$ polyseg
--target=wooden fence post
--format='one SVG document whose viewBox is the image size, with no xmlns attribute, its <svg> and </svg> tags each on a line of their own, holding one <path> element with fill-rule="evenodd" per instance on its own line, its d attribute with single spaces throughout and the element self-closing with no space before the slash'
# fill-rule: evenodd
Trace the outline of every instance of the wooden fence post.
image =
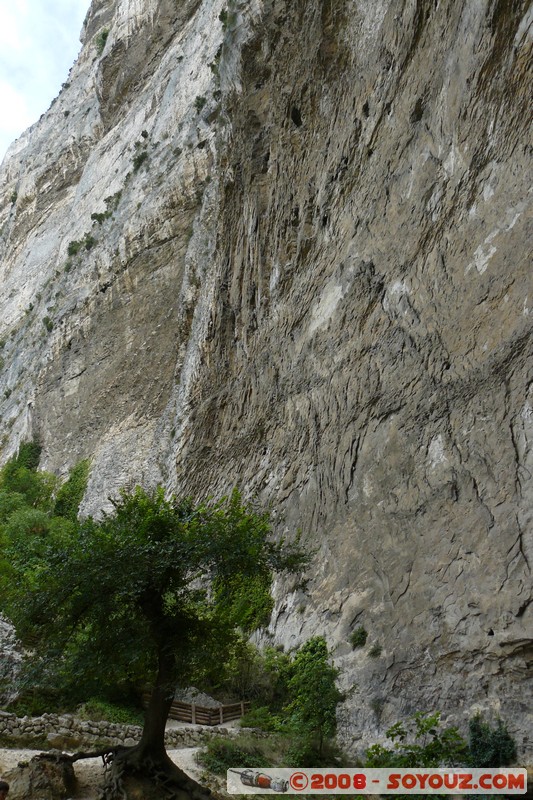
<svg viewBox="0 0 533 800">
<path fill-rule="evenodd" d="M 192 703 L 191 708 L 191 720 L 192 724 L 196 724 L 196 710 L 195 703 Z"/>
</svg>

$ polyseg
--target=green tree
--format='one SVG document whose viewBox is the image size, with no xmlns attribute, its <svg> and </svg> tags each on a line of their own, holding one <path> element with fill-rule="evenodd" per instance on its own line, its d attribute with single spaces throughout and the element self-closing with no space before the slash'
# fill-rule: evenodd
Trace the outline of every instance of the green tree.
<svg viewBox="0 0 533 800">
<path fill-rule="evenodd" d="M 302 760 L 322 758 L 325 741 L 333 737 L 336 730 L 336 706 L 344 697 L 335 684 L 339 671 L 331 664 L 326 642 L 323 637 L 314 637 L 306 642 L 297 653 L 291 665 L 291 676 L 288 682 L 288 688 L 293 700 L 286 709 L 290 715 L 290 726 L 295 733 L 297 744 L 294 753 L 296 758 L 296 750 L 300 766 L 307 766 Z"/>
<path fill-rule="evenodd" d="M 190 499 L 166 498 L 162 487 L 150 493 L 138 487 L 133 493 L 122 492 L 112 511 L 97 521 L 88 518 L 76 529 L 49 536 L 27 535 L 32 544 L 20 550 L 20 540 L 10 539 L 13 578 L 7 590 L 0 593 L 1 607 L 14 624 L 21 641 L 32 641 L 34 670 L 41 676 L 91 685 L 102 681 L 151 681 L 152 690 L 146 710 L 141 741 L 137 746 L 113 752 L 113 770 L 117 781 L 123 772 L 163 774 L 177 785 L 191 790 L 191 782 L 167 757 L 164 742 L 165 726 L 177 681 L 186 680 L 204 659 L 221 659 L 241 626 L 250 631 L 265 621 L 273 571 L 298 572 L 308 561 L 298 544 L 271 541 L 269 517 L 243 502 L 237 491 L 220 501 L 195 503 Z"/>
</svg>

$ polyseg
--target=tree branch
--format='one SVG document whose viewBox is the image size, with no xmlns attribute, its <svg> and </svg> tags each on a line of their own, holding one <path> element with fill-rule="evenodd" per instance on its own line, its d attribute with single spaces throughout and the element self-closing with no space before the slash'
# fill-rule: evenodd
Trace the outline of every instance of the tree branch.
<svg viewBox="0 0 533 800">
<path fill-rule="evenodd" d="M 127 749 L 122 746 L 110 746 L 96 751 L 84 752 L 80 752 L 70 755 L 67 753 L 51 753 L 43 752 L 34 757 L 41 760 L 47 760 L 57 762 L 61 762 L 74 763 L 79 760 L 101 757 L 105 764 L 109 763 L 119 750 Z"/>
</svg>

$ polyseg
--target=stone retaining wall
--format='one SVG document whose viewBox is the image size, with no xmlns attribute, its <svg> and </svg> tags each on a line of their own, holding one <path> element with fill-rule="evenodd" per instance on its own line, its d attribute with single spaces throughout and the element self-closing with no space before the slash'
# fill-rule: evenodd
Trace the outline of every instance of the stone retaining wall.
<svg viewBox="0 0 533 800">
<path fill-rule="evenodd" d="M 133 745 L 140 740 L 142 730 L 140 726 L 119 724 L 102 721 L 84 721 L 70 715 L 45 714 L 39 717 L 21 717 L 5 712 L 0 712 L 0 736 L 8 736 L 14 739 L 35 740 L 41 743 L 45 738 L 52 747 L 67 750 L 98 745 Z M 234 736 L 239 730 L 220 727 L 185 726 L 167 730 L 165 737 L 167 747 L 174 748 L 192 747 L 203 743 L 215 736 Z"/>
</svg>

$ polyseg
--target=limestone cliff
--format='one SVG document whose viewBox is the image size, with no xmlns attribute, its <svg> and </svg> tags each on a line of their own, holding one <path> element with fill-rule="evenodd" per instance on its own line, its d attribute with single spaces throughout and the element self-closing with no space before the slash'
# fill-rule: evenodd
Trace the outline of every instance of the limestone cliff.
<svg viewBox="0 0 533 800">
<path fill-rule="evenodd" d="M 0 240 L 1 442 L 4 459 L 23 437 L 38 436 L 44 445 L 42 466 L 62 473 L 82 457 L 92 457 L 92 472 L 83 510 L 93 514 L 121 484 L 165 482 L 174 491 L 222 493 L 237 484 L 279 509 L 279 528 L 302 528 L 319 549 L 306 588 L 280 585 L 271 634 L 289 646 L 323 631 L 332 646 L 349 696 L 339 716 L 341 740 L 351 750 L 377 738 L 390 722 L 417 710 L 437 710 L 460 724 L 476 709 L 501 714 L 519 740 L 524 758 L 533 756 L 531 692 L 533 657 L 533 395 L 529 108 L 533 11 L 524 0 L 94 0 L 84 25 L 82 53 L 52 108 L 9 151 L 1 170 Z M 369 633 L 368 646 L 352 651 L 349 634 L 361 624 Z"/>
</svg>

